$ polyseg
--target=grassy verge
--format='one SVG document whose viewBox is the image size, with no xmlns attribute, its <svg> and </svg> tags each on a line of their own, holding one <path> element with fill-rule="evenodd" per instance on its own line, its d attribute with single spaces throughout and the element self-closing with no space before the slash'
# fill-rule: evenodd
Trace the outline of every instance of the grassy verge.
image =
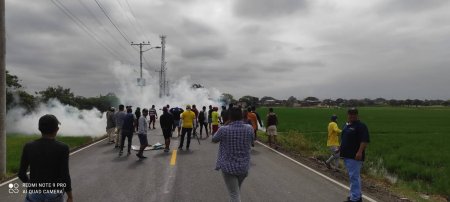
<svg viewBox="0 0 450 202">
<path fill-rule="evenodd" d="M 6 177 L 11 177 L 17 173 L 20 165 L 20 160 L 22 152 L 23 147 L 25 143 L 38 139 L 42 136 L 38 135 L 31 135 L 11 134 L 7 134 L 7 172 Z M 79 136 L 75 137 L 69 136 L 57 136 L 56 140 L 63 142 L 68 145 L 72 149 L 79 147 L 93 141 L 93 138 L 89 136 Z"/>
</svg>

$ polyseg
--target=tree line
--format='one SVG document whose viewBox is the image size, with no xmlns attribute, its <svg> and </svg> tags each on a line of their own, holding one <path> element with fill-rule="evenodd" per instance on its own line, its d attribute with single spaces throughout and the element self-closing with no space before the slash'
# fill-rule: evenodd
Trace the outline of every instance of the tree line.
<svg viewBox="0 0 450 202">
<path fill-rule="evenodd" d="M 261 98 L 256 97 L 248 95 L 242 97 L 236 100 L 231 94 L 225 93 L 221 97 L 221 102 L 226 104 L 231 103 L 237 103 L 241 105 L 250 106 L 277 106 L 300 107 L 325 106 L 326 107 L 346 107 L 355 106 L 359 107 L 364 106 L 394 106 L 398 107 L 401 106 L 408 107 L 431 106 L 450 106 L 450 100 L 434 99 L 427 99 L 423 100 L 419 99 L 390 99 L 380 98 L 372 99 L 368 98 L 360 99 L 345 99 L 341 98 L 333 99 L 326 99 L 320 100 L 319 98 L 310 96 L 303 99 L 298 99 L 293 96 L 288 97 L 288 99 L 284 100 L 277 99 L 269 96 L 265 96 Z"/>
<path fill-rule="evenodd" d="M 57 99 L 63 104 L 70 105 L 78 108 L 79 109 L 85 109 L 89 110 L 95 108 L 96 108 L 102 112 L 108 110 L 110 106 L 115 106 L 119 104 L 119 100 L 114 93 L 109 93 L 105 95 L 100 95 L 96 97 L 89 97 L 77 96 L 72 92 L 70 88 L 65 88 L 59 85 L 55 87 L 51 86 L 44 90 L 37 92 L 33 94 L 28 93 L 20 82 L 20 79 L 16 75 L 12 75 L 6 70 L 6 103 L 7 111 L 11 109 L 16 107 L 20 107 L 25 108 L 26 112 L 30 112 L 34 111 L 39 104 L 43 102 L 45 103 L 52 99 Z"/>
</svg>

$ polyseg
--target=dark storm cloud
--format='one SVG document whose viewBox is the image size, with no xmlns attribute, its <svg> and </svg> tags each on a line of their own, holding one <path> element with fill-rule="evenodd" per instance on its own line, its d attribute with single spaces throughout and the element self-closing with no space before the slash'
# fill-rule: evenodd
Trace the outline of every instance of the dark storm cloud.
<svg viewBox="0 0 450 202">
<path fill-rule="evenodd" d="M 302 10 L 306 10 L 308 7 L 308 0 L 244 0 L 246 1 L 239 0 L 235 0 L 233 8 L 234 12 L 237 16 L 256 19 L 264 19 L 281 17 L 292 14 L 298 11 Z"/>
</svg>

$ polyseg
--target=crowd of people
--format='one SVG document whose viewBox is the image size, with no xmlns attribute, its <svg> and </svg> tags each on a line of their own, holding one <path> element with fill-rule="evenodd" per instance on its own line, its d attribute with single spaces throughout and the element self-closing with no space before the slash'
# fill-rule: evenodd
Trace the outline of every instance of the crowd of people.
<svg viewBox="0 0 450 202">
<path fill-rule="evenodd" d="M 216 170 L 221 170 L 223 178 L 230 196 L 230 201 L 240 201 L 240 187 L 248 174 L 251 148 L 254 144 L 258 128 L 263 126 L 255 107 L 244 108 L 230 104 L 227 108 L 223 105 L 219 114 L 218 107 L 209 106 L 209 111 L 206 111 L 206 106 L 202 106 L 202 110 L 198 111 L 195 105 L 186 105 L 184 109 L 178 107 L 170 108 L 169 104 L 162 108 L 162 114 L 159 118 L 161 130 L 165 140 L 164 152 L 170 152 L 170 140 L 175 132 L 180 139 L 178 150 L 189 150 L 192 134 L 196 135 L 196 130 L 200 126 L 200 139 L 204 128 L 207 139 L 211 134 L 213 143 L 220 143 L 216 165 Z M 54 115 L 46 114 L 39 119 L 39 128 L 42 138 L 26 144 L 23 150 L 18 177 L 24 182 L 62 182 L 66 184 L 61 193 L 45 194 L 29 192 L 25 201 L 39 201 L 49 199 L 56 201 L 63 201 L 63 193 L 67 193 L 68 201 L 72 201 L 72 189 L 68 165 L 69 155 L 69 147 L 65 144 L 55 140 L 60 123 Z M 365 150 L 369 142 L 369 135 L 367 126 L 359 120 L 357 108 L 350 108 L 347 112 L 347 121 L 342 130 L 337 125 L 337 116 L 332 114 L 328 129 L 328 137 L 327 142 L 331 155 L 325 163 L 328 168 L 337 170 L 339 166 L 339 159 L 342 159 L 350 179 L 350 194 L 346 201 L 362 201 L 360 170 L 365 157 Z M 132 139 L 135 133 L 139 137 L 140 146 L 136 156 L 140 159 L 146 158 L 143 154 L 144 150 L 149 144 L 147 136 L 149 129 L 156 129 L 155 123 L 158 118 L 154 104 L 150 109 L 136 107 L 134 114 L 131 106 L 119 105 L 117 112 L 112 106 L 106 114 L 106 128 L 108 144 L 115 144 L 115 148 L 119 148 L 119 156 L 123 156 L 123 150 L 127 139 L 127 155 L 131 154 Z M 269 108 L 265 123 L 269 146 L 277 148 L 277 134 L 278 118 L 273 108 Z M 186 145 L 184 148 L 184 140 L 186 136 Z M 30 167 L 30 178 L 27 172 Z"/>
</svg>

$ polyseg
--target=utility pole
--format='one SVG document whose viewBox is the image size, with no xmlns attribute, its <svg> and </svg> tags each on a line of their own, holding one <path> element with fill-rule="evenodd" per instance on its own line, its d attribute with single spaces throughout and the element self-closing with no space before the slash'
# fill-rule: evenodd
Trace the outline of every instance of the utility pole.
<svg viewBox="0 0 450 202">
<path fill-rule="evenodd" d="M 5 57 L 6 51 L 5 44 L 6 46 L 5 29 L 5 0 L 0 0 L 0 13 L 1 17 L 0 22 L 0 38 L 1 36 L 0 43 L 0 179 L 6 175 L 6 133 L 5 128 L 6 106 L 6 84 L 5 61 Z"/>
<path fill-rule="evenodd" d="M 138 44 L 134 44 L 132 41 L 131 44 L 133 46 L 139 46 L 140 50 L 140 78 L 137 79 L 138 85 L 142 87 L 145 86 L 145 80 L 143 79 L 142 66 L 143 65 L 142 58 L 143 52 L 145 52 L 151 49 L 156 48 L 161 48 L 158 46 L 149 48 L 149 49 L 142 51 L 143 46 L 150 45 L 150 42 L 146 42 L 148 43 L 143 42 Z"/>
<path fill-rule="evenodd" d="M 166 71 L 165 64 L 166 66 L 165 57 L 165 43 L 166 36 L 164 35 L 160 35 L 161 41 L 162 54 L 161 55 L 161 67 L 160 71 L 158 71 L 160 75 L 159 78 L 159 84 L 160 86 L 159 95 L 160 99 L 164 94 L 164 96 L 168 94 L 168 92 L 166 92 Z"/>
</svg>

